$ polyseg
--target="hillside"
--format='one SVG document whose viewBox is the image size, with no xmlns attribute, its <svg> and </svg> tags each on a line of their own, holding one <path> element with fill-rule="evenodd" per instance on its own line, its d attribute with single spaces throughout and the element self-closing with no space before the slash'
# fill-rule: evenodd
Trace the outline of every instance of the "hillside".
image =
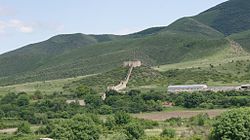
<svg viewBox="0 0 250 140">
<path fill-rule="evenodd" d="M 109 41 L 80 47 L 65 51 L 59 54 L 49 56 L 45 56 L 40 53 L 39 55 L 44 56 L 44 59 L 37 59 L 41 57 L 36 57 L 31 59 L 26 57 L 25 64 L 28 62 L 29 66 L 21 65 L 23 69 L 17 69 L 20 67 L 12 63 L 5 63 L 6 61 L 2 61 L 1 66 L 4 70 L 1 76 L 1 84 L 6 84 L 28 82 L 53 79 L 64 78 L 103 72 L 108 71 L 121 65 L 123 61 L 134 59 L 140 59 L 145 64 L 151 66 L 175 63 L 184 61 L 193 60 L 203 57 L 209 56 L 216 52 L 223 50 L 228 45 L 227 40 L 220 37 L 212 37 L 211 35 L 207 35 L 209 28 L 207 28 L 203 31 L 195 32 L 171 30 L 163 30 L 157 33 L 156 33 L 142 37 L 130 39 L 126 37 L 112 41 Z M 11 73 L 7 69 L 19 70 Z M 15 59 L 15 62 L 20 64 L 19 60 L 23 58 Z M 12 53 L 10 55 L 6 54 L 8 57 L 16 55 Z M 215 36 L 220 36 L 220 34 L 215 34 Z M 0 56 L 0 61 L 3 60 Z M 198 23 L 197 26 L 201 26 Z M 214 33 L 214 30 L 210 31 Z M 190 34 L 187 36 L 184 34 Z M 199 34 L 205 34 L 202 36 Z"/>
<path fill-rule="evenodd" d="M 250 6 L 248 1 L 244 0 L 230 0 L 206 11 L 196 16 L 192 17 L 181 18 L 168 26 L 162 27 L 156 27 L 147 29 L 140 32 L 122 36 L 110 35 L 92 35 L 76 34 L 60 35 L 53 37 L 48 40 L 38 43 L 29 45 L 17 50 L 4 54 L 0 56 L 0 85 L 5 85 L 28 82 L 49 80 L 87 75 L 106 72 L 119 67 L 123 61 L 134 59 L 139 59 L 147 66 L 153 66 L 166 65 L 180 63 L 197 62 L 201 60 L 218 60 L 213 58 L 217 56 L 224 60 L 231 56 L 232 51 L 226 51 L 231 49 L 230 42 L 233 40 L 240 44 L 242 54 L 233 57 L 239 57 L 248 54 L 244 51 L 249 51 L 248 32 L 241 32 L 250 29 L 248 20 Z M 237 22 L 241 20 L 245 22 Z"/>
<path fill-rule="evenodd" d="M 238 33 L 250 29 L 250 1 L 248 0 L 230 0 L 226 2 L 216 6 L 196 16 L 195 15 L 195 19 L 225 34 L 226 35 L 230 35 L 234 33 Z"/>
</svg>

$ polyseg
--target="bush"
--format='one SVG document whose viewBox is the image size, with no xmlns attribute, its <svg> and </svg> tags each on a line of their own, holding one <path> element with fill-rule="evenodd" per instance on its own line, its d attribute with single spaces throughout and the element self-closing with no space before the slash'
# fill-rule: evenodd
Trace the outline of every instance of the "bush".
<svg viewBox="0 0 250 140">
<path fill-rule="evenodd" d="M 30 134 L 31 133 L 30 124 L 28 122 L 24 122 L 19 125 L 16 133 L 19 134 Z"/>
<path fill-rule="evenodd" d="M 190 118 L 189 121 L 190 121 L 192 125 L 204 126 L 207 120 L 209 120 L 209 118 L 208 114 L 200 114 L 196 116 Z"/>
<path fill-rule="evenodd" d="M 219 140 L 230 139 L 239 140 L 246 139 L 250 139 L 250 109 L 248 108 L 243 108 L 239 109 L 236 109 L 225 113 L 219 117 L 213 127 L 212 134 L 213 139 Z"/>
<path fill-rule="evenodd" d="M 174 138 L 176 135 L 176 133 L 174 129 L 166 128 L 166 130 L 165 128 L 161 134 L 162 137 Z"/>
<path fill-rule="evenodd" d="M 183 123 L 183 121 L 181 117 L 177 117 L 179 118 L 171 118 L 164 121 L 167 122 L 168 122 L 170 126 L 181 126 Z"/>
<path fill-rule="evenodd" d="M 144 131 L 143 129 L 139 124 L 135 123 L 131 123 L 129 124 L 125 127 L 126 133 L 129 138 L 129 140 L 133 140 L 136 139 L 136 140 L 140 138 L 144 135 Z"/>
<path fill-rule="evenodd" d="M 128 124 L 131 120 L 132 118 L 129 116 L 130 115 L 124 112 L 117 112 L 117 114 L 116 112 L 114 116 L 115 122 L 116 124 L 121 125 Z"/>
<path fill-rule="evenodd" d="M 65 120 L 61 120 L 53 125 L 55 125 L 55 127 L 52 126 L 53 128 L 50 134 L 50 137 L 57 139 L 64 140 L 69 140 L 67 139 L 74 140 L 98 140 L 100 136 L 100 131 L 97 123 L 98 121 L 99 120 L 95 120 L 95 117 L 90 115 L 77 115 L 72 118 L 73 119 Z"/>
</svg>

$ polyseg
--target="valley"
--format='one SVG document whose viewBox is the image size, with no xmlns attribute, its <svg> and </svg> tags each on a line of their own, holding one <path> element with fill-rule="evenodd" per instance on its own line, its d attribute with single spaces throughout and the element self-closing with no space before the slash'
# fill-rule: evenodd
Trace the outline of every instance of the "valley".
<svg viewBox="0 0 250 140">
<path fill-rule="evenodd" d="M 246 0 L 228 0 L 195 16 L 183 17 L 166 26 L 153 27 L 140 31 L 124 35 L 104 34 L 100 35 L 77 33 L 55 35 L 46 40 L 21 47 L 17 49 L 0 55 L 0 140 L 32 140 L 49 138 L 57 140 L 193 140 L 250 139 L 249 131 L 250 113 L 250 30 L 250 2 Z M 3 24 L 0 20 L 0 31 L 18 26 Z"/>
</svg>

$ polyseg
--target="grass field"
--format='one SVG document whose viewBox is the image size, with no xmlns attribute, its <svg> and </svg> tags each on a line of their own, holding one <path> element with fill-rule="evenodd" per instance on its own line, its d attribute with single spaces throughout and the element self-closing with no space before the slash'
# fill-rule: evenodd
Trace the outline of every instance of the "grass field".
<svg viewBox="0 0 250 140">
<path fill-rule="evenodd" d="M 206 113 L 212 118 L 217 116 L 226 111 L 226 109 L 216 109 L 212 110 L 181 110 L 175 111 L 163 112 L 159 112 L 147 113 L 135 114 L 133 115 L 134 117 L 144 119 L 156 121 L 163 121 L 167 119 L 174 118 L 179 118 L 177 117 L 185 118 L 189 118 L 195 116 L 199 114 L 203 114 Z"/>
<path fill-rule="evenodd" d="M 206 67 L 210 67 L 210 64 L 217 66 L 229 63 L 230 62 L 235 61 L 250 60 L 250 54 L 245 51 L 241 49 L 243 48 L 235 48 L 235 46 L 230 46 L 232 47 L 226 47 L 223 52 L 225 53 L 218 52 L 211 56 L 204 59 L 199 59 L 197 60 L 184 62 L 172 64 L 162 65 L 156 67 L 152 67 L 156 70 L 161 71 L 165 71 L 173 69 L 182 69 L 193 68 Z M 236 46 L 239 47 L 241 46 Z"/>
<path fill-rule="evenodd" d="M 44 94 L 51 94 L 54 92 L 63 92 L 65 91 L 63 88 L 66 84 L 71 83 L 74 81 L 90 76 L 92 75 L 86 75 L 88 76 L 83 76 L 72 78 L 62 79 L 39 82 L 36 82 L 20 84 L 8 86 L 1 86 L 0 89 L 0 95 L 3 95 L 10 92 L 25 92 L 29 94 L 31 94 L 38 90 L 42 92 Z"/>
</svg>

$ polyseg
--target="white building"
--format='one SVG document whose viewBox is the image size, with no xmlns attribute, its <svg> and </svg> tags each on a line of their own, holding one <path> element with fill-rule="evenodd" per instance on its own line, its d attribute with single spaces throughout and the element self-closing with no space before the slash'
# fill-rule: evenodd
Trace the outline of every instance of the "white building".
<svg viewBox="0 0 250 140">
<path fill-rule="evenodd" d="M 192 92 L 199 91 L 203 91 L 207 90 L 208 86 L 204 84 L 198 84 L 194 85 L 172 85 L 168 86 L 168 92 L 176 93 L 177 92 Z"/>
</svg>

